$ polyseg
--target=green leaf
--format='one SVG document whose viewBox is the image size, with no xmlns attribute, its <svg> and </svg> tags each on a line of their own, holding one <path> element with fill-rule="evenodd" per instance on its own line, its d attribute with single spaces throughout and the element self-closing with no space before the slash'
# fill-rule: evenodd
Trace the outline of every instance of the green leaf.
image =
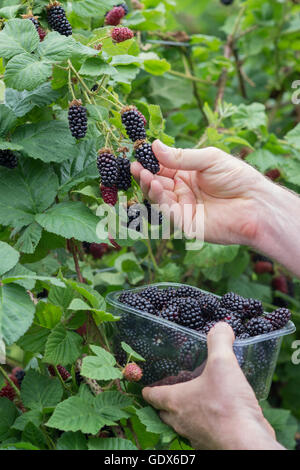
<svg viewBox="0 0 300 470">
<path fill-rule="evenodd" d="M 280 156 L 272 154 L 269 150 L 264 149 L 260 149 L 250 154 L 246 157 L 246 161 L 257 168 L 263 173 L 272 168 L 277 168 L 284 160 L 284 158 Z"/>
<path fill-rule="evenodd" d="M 104 298 L 95 290 L 90 286 L 75 281 L 69 280 L 65 280 L 67 286 L 69 286 L 81 295 L 87 300 L 88 300 L 91 306 L 96 309 L 100 309 L 105 308 L 106 304 Z"/>
<path fill-rule="evenodd" d="M 42 375 L 31 369 L 25 373 L 26 374 L 22 382 L 21 393 L 22 401 L 25 407 L 41 411 L 46 408 L 50 408 L 56 406 L 62 398 L 63 393 L 63 389 L 58 378 L 53 378 Z"/>
<path fill-rule="evenodd" d="M 260 103 L 253 103 L 249 105 L 242 104 L 238 106 L 237 111 L 233 116 L 234 125 L 237 127 L 244 128 L 251 130 L 257 129 L 261 126 L 266 126 L 267 121 L 267 117 L 265 111 L 265 106 Z"/>
<path fill-rule="evenodd" d="M 68 202 L 57 204 L 43 214 L 36 215 L 36 221 L 46 230 L 69 239 L 74 238 L 81 241 L 94 242 L 99 242 L 96 233 L 96 228 L 99 220 L 90 209 L 80 202 Z"/>
<path fill-rule="evenodd" d="M 25 413 L 23 413 L 17 418 L 12 427 L 17 430 L 23 431 L 26 426 L 28 423 L 32 423 L 36 426 L 39 427 L 42 422 L 43 416 L 40 410 L 36 409 L 32 410 L 30 410 Z"/>
<path fill-rule="evenodd" d="M 44 357 L 43 361 L 55 365 L 65 365 L 72 364 L 80 356 L 81 352 L 82 338 L 76 333 L 67 330 L 63 325 L 59 323 L 52 331 L 47 340 Z"/>
<path fill-rule="evenodd" d="M 94 57 L 86 60 L 80 69 L 79 72 L 81 75 L 90 77 L 99 78 L 99 80 L 102 75 L 107 75 L 111 76 L 116 73 L 116 69 L 112 66 L 111 65 L 106 63 L 101 57 Z"/>
<path fill-rule="evenodd" d="M 18 345 L 25 351 L 27 351 L 33 354 L 37 353 L 41 354 L 44 353 L 45 348 L 48 337 L 50 333 L 50 329 L 40 327 L 40 326 L 33 324 L 26 333 L 26 334 L 21 337 L 18 341 Z"/>
<path fill-rule="evenodd" d="M 263 406 L 263 412 L 265 417 L 269 422 L 275 431 L 277 440 L 287 449 L 295 449 L 295 437 L 298 427 L 296 418 L 292 417 L 291 411 L 283 409 L 279 409 Z"/>
<path fill-rule="evenodd" d="M 16 228 L 31 224 L 34 220 L 34 214 L 44 211 L 53 201 L 56 195 L 56 190 L 58 185 L 57 178 L 52 169 L 46 165 L 22 158 L 19 162 L 18 168 L 13 171 L 2 167 L 0 169 L 0 222 L 4 225 L 12 225 Z M 44 190 L 47 186 L 47 191 Z"/>
<path fill-rule="evenodd" d="M 74 297 L 74 293 L 73 289 L 69 286 L 65 286 L 64 288 L 62 287 L 52 287 L 50 290 L 48 297 L 48 301 L 56 305 L 62 307 L 65 311 Z"/>
<path fill-rule="evenodd" d="M 100 439 L 90 439 L 88 443 L 88 449 L 91 450 L 108 450 L 116 451 L 127 450 L 138 450 L 136 446 L 130 441 L 122 438 L 104 438 Z"/>
<path fill-rule="evenodd" d="M 170 440 L 176 436 L 175 432 L 171 428 L 161 421 L 161 419 L 153 408 L 148 406 L 138 410 L 136 413 L 140 420 L 145 426 L 147 431 L 156 434 L 162 434 L 166 438 Z"/>
<path fill-rule="evenodd" d="M 57 442 L 56 450 L 88 450 L 88 447 L 86 437 L 79 431 L 77 432 L 64 432 L 60 437 Z"/>
<path fill-rule="evenodd" d="M 95 346 L 91 346 L 91 350 L 96 354 L 96 357 L 92 356 L 88 356 L 83 359 L 81 371 L 81 375 L 92 379 L 99 380 L 111 380 L 119 378 L 122 378 L 122 374 L 120 370 L 114 367 L 116 365 L 116 361 L 113 355 L 102 348 Z"/>
<path fill-rule="evenodd" d="M 19 257 L 20 256 L 18 252 L 8 244 L 4 242 L 0 241 L 0 257 L 1 261 L 0 270 L 0 276 L 10 270 L 18 263 Z"/>
<path fill-rule="evenodd" d="M 20 91 L 25 90 L 32 90 L 34 89 L 46 81 L 51 75 L 51 65 L 47 62 L 39 60 L 38 57 L 26 53 L 24 54 L 20 54 L 14 57 L 8 62 L 4 75 L 4 79 L 7 86 Z"/>
<path fill-rule="evenodd" d="M 0 397 L 0 441 L 5 441 L 11 434 L 11 433 L 10 429 L 16 419 L 18 415 L 18 412 L 16 407 L 11 401 L 6 398 L 4 398 Z"/>
<path fill-rule="evenodd" d="M 69 306 L 68 305 L 68 310 L 73 310 L 77 311 L 84 310 L 88 310 L 90 309 L 90 305 L 89 305 L 85 302 L 80 299 L 73 299 Z"/>
<path fill-rule="evenodd" d="M 121 342 L 121 346 L 124 351 L 127 352 L 130 357 L 138 361 L 145 361 L 145 359 L 140 355 L 133 350 L 127 343 L 123 342 Z"/>
<path fill-rule="evenodd" d="M 293 145 L 298 148 L 300 148 L 300 123 L 298 123 L 297 126 L 286 134 L 285 139 L 288 143 L 288 144 Z"/>
<path fill-rule="evenodd" d="M 189 250 L 186 255 L 184 260 L 184 264 L 191 264 L 200 268 L 209 268 L 233 261 L 237 255 L 239 250 L 239 246 L 235 245 L 225 246 L 206 243 L 201 251 L 197 257 L 195 257 L 195 252 Z"/>
<path fill-rule="evenodd" d="M 10 5 L 12 6 L 7 6 L 0 9 L 0 16 L 7 19 L 11 19 L 15 17 L 17 12 L 21 6 L 22 5 Z"/>
<path fill-rule="evenodd" d="M 59 323 L 63 313 L 61 307 L 52 304 L 48 302 L 46 303 L 41 301 L 37 303 L 34 323 L 42 327 L 49 329 L 53 328 Z"/>
<path fill-rule="evenodd" d="M 23 442 L 29 442 L 40 449 L 46 450 L 47 446 L 47 445 L 44 434 L 43 433 L 40 428 L 36 426 L 31 422 L 29 422 L 25 427 L 21 438 Z"/>
<path fill-rule="evenodd" d="M 11 345 L 21 337 L 27 330 L 30 326 L 33 320 L 35 308 L 25 289 L 17 285 L 4 285 L 0 287 L 0 331 L 6 344 Z"/>
<path fill-rule="evenodd" d="M 39 43 L 39 37 L 35 28 L 31 21 L 26 21 L 19 19 L 13 19 L 6 22 L 4 29 L 0 33 L 0 56 L 8 59 L 19 54 L 26 52 L 30 53 L 38 47 Z"/>
<path fill-rule="evenodd" d="M 5 136 L 15 125 L 17 121 L 17 117 L 15 113 L 7 106 L 4 104 L 0 104 L 0 135 Z M 9 145 L 8 141 L 6 144 Z"/>
<path fill-rule="evenodd" d="M 69 158 L 76 153 L 75 139 L 71 136 L 68 125 L 67 123 L 53 120 L 51 121 L 28 124 L 18 127 L 12 137 L 12 141 L 23 146 L 25 154 L 35 159 L 39 159 L 45 162 L 61 162 Z M 51 145 L 49 145 L 49 138 L 51 138 Z M 55 153 L 53 150 L 55 147 Z"/>
<path fill-rule="evenodd" d="M 62 92 L 53 90 L 50 83 L 43 83 L 43 84 L 31 91 L 18 91 L 11 88 L 6 88 L 5 93 L 5 102 L 8 107 L 19 117 L 23 116 L 36 106 L 41 107 L 48 105 L 54 102 L 58 99 Z"/>
<path fill-rule="evenodd" d="M 81 0 L 73 3 L 72 6 L 73 11 L 79 16 L 84 18 L 85 17 L 90 18 L 102 16 L 106 12 L 110 10 L 115 4 L 115 0 Z"/>
<path fill-rule="evenodd" d="M 35 222 L 33 222 L 27 227 L 25 229 L 20 237 L 17 241 L 15 245 L 15 246 L 20 252 L 25 253 L 34 253 L 35 250 L 41 238 L 42 234 L 42 227 Z"/>
<path fill-rule="evenodd" d="M 243 275 L 236 279 L 229 279 L 228 286 L 228 290 L 238 293 L 238 294 L 248 298 L 256 298 L 266 302 L 271 303 L 272 299 L 272 292 L 271 287 L 253 282 L 249 282 L 248 276 Z"/>
<path fill-rule="evenodd" d="M 53 31 L 48 33 L 43 41 L 39 43 L 38 52 L 42 59 L 48 62 L 59 62 L 63 61 L 68 58 L 72 55 L 72 51 L 74 47 L 74 40 L 70 37 L 65 36 L 58 33 L 58 32 Z"/>
</svg>

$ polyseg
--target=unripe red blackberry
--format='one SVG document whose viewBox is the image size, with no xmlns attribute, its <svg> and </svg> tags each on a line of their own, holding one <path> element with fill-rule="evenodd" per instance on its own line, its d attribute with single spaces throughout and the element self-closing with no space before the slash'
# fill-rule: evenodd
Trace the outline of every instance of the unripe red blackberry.
<svg viewBox="0 0 300 470">
<path fill-rule="evenodd" d="M 279 178 L 280 178 L 281 175 L 280 170 L 276 169 L 272 169 L 268 171 L 265 174 L 265 176 L 269 178 L 273 181 L 275 181 Z"/>
<path fill-rule="evenodd" d="M 101 182 L 103 186 L 112 188 L 117 185 L 119 173 L 119 169 L 118 162 L 116 158 L 112 153 L 111 149 L 107 148 L 103 148 L 98 152 L 97 165 L 101 179 Z"/>
<path fill-rule="evenodd" d="M 61 6 L 59 2 L 54 2 L 53 4 L 49 4 L 46 8 L 47 8 L 47 12 L 48 22 L 51 28 L 57 32 L 62 35 L 68 36 L 72 35 L 72 28 L 68 20 L 67 21 L 65 10 Z"/>
<path fill-rule="evenodd" d="M 135 156 L 137 160 L 145 169 L 149 170 L 152 174 L 157 174 L 160 170 L 160 166 L 158 161 L 152 150 L 152 145 L 148 143 L 143 140 L 135 142 Z"/>
<path fill-rule="evenodd" d="M 129 13 L 129 9 L 126 3 L 122 3 L 115 6 L 118 7 L 122 7 L 124 10 L 125 16 Z"/>
<path fill-rule="evenodd" d="M 116 186 L 108 187 L 105 186 L 101 184 L 100 187 L 101 195 L 103 199 L 103 201 L 107 204 L 114 206 L 116 205 L 118 198 L 118 190 Z"/>
<path fill-rule="evenodd" d="M 133 31 L 126 27 L 116 27 L 112 30 L 111 35 L 112 38 L 116 43 L 120 43 L 133 38 L 135 36 L 134 35 Z"/>
<path fill-rule="evenodd" d="M 289 309 L 285 308 L 279 308 L 277 309 L 271 313 L 266 314 L 264 318 L 266 319 L 272 324 L 273 330 L 275 330 L 283 328 L 288 322 L 291 318 L 291 313 Z"/>
<path fill-rule="evenodd" d="M 101 259 L 106 252 L 107 254 L 107 252 L 109 248 L 108 244 L 104 243 L 91 243 L 89 247 L 89 251 L 91 255 L 92 255 L 94 259 Z"/>
<path fill-rule="evenodd" d="M 105 24 L 108 25 L 116 26 L 119 25 L 122 19 L 125 15 L 125 11 L 123 7 L 115 7 L 107 13 L 105 17 Z"/>
<path fill-rule="evenodd" d="M 143 375 L 142 369 L 135 363 L 130 363 L 126 365 L 123 371 L 123 374 L 124 378 L 130 382 L 136 382 L 140 381 Z"/>
<path fill-rule="evenodd" d="M 39 38 L 40 36 L 40 41 L 41 43 L 44 39 L 46 35 L 47 34 L 45 30 L 39 26 L 37 32 L 38 30 Z"/>
<path fill-rule="evenodd" d="M 11 401 L 13 401 L 16 395 L 15 391 L 10 384 L 7 383 L 0 391 L 0 397 L 5 397 L 9 399 Z"/>
<path fill-rule="evenodd" d="M 127 135 L 133 142 L 146 139 L 145 123 L 145 119 L 143 115 L 139 112 L 135 106 L 128 106 L 123 108 L 121 112 L 122 122 L 126 129 Z"/>
<path fill-rule="evenodd" d="M 117 185 L 117 189 L 127 191 L 131 186 L 131 178 L 130 161 L 126 158 L 118 157 L 117 160 L 119 171 Z"/>
<path fill-rule="evenodd" d="M 57 370 L 64 381 L 66 381 L 71 375 L 63 366 L 59 365 L 57 365 Z M 49 373 L 53 376 L 56 376 L 56 374 L 55 370 L 53 366 L 48 366 Z"/>
<path fill-rule="evenodd" d="M 285 294 L 287 294 L 289 293 L 288 282 L 287 277 L 283 275 L 281 275 L 274 277 L 272 280 L 272 286 L 274 290 L 277 290 Z"/>
<path fill-rule="evenodd" d="M 259 274 L 272 273 L 273 271 L 273 265 L 271 262 L 267 261 L 257 261 L 254 266 L 254 269 L 255 273 Z"/>
<path fill-rule="evenodd" d="M 10 169 L 13 169 L 17 167 L 18 163 L 18 159 L 11 150 L 5 149 L 7 150 L 0 150 L 0 165 Z"/>
<path fill-rule="evenodd" d="M 87 112 L 86 108 L 82 106 L 81 100 L 73 100 L 70 104 L 68 114 L 69 126 L 72 136 L 78 139 L 85 137 L 87 130 Z"/>
</svg>

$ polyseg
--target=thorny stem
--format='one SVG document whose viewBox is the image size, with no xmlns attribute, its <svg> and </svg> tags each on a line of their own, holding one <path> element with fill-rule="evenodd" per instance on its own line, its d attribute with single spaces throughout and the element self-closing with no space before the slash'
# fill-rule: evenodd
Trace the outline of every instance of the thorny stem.
<svg viewBox="0 0 300 470">
<path fill-rule="evenodd" d="M 21 398 L 20 391 L 16 385 L 14 383 L 9 377 L 5 370 L 0 365 L 0 372 L 9 384 L 14 390 L 16 394 L 19 399 Z"/>
<path fill-rule="evenodd" d="M 154 256 L 153 252 L 149 238 L 147 238 L 146 237 L 145 242 L 148 248 L 148 252 L 154 267 L 156 271 L 159 271 L 159 267 Z"/>
<path fill-rule="evenodd" d="M 73 100 L 75 100 L 76 99 L 73 88 L 71 78 L 71 70 L 69 67 L 68 72 L 68 83 L 69 89 L 71 93 Z"/>
<path fill-rule="evenodd" d="M 70 239 L 69 242 L 69 249 L 73 257 L 75 268 L 79 282 L 84 283 L 84 279 L 82 275 L 80 270 L 79 263 L 76 251 L 76 247 L 74 239 Z"/>
<path fill-rule="evenodd" d="M 142 448 L 140 444 L 137 436 L 133 428 L 133 426 L 130 420 L 127 421 L 127 426 L 129 429 L 134 439 L 136 446 L 139 450 L 142 450 Z"/>
</svg>

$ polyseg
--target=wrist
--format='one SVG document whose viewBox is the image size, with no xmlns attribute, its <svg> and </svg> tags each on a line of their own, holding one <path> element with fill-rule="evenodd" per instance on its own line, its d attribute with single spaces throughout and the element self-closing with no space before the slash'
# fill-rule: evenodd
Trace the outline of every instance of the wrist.
<svg viewBox="0 0 300 470">
<path fill-rule="evenodd" d="M 276 440 L 266 428 L 265 426 L 256 422 L 252 420 L 246 421 L 244 419 L 235 424 L 234 430 L 231 436 L 228 434 L 227 440 L 223 445 L 224 450 L 285 450 Z"/>
</svg>

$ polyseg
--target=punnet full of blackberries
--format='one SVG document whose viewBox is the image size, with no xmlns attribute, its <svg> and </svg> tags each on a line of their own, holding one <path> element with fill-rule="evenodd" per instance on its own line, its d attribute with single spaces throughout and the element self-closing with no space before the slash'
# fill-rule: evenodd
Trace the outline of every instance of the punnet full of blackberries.
<svg viewBox="0 0 300 470">
<path fill-rule="evenodd" d="M 138 162 L 146 169 L 150 171 L 153 174 L 157 174 L 160 170 L 160 165 L 156 157 L 153 152 L 152 147 L 152 145 L 143 140 L 136 142 L 134 148 L 135 146 L 135 157 Z"/>
<path fill-rule="evenodd" d="M 78 139 L 85 137 L 87 130 L 87 112 L 86 108 L 82 106 L 81 100 L 73 100 L 69 106 L 68 116 L 69 126 L 72 136 Z"/>
<path fill-rule="evenodd" d="M 72 35 L 72 28 L 66 16 L 65 10 L 62 7 L 59 2 L 55 2 L 46 6 L 47 10 L 47 16 L 48 22 L 51 28 L 55 31 L 62 35 L 67 36 Z"/>
<path fill-rule="evenodd" d="M 107 148 L 103 148 L 98 152 L 97 165 L 101 180 L 102 185 L 106 187 L 114 187 L 118 184 L 119 170 L 118 162 L 116 158 L 113 154 L 111 149 Z"/>
<path fill-rule="evenodd" d="M 18 159 L 17 156 L 10 150 L 6 149 L 4 150 L 0 150 L 0 166 L 3 166 L 9 169 L 13 169 L 17 167 L 18 163 Z"/>
<path fill-rule="evenodd" d="M 263 313 L 261 302 L 255 299 L 248 299 L 233 293 L 229 293 L 220 298 L 212 294 L 205 293 L 195 287 L 182 285 L 178 287 L 160 287 L 151 285 L 138 291 L 123 291 L 119 298 L 119 302 L 151 314 L 178 325 L 207 334 L 214 325 L 220 321 L 229 324 L 233 330 L 238 341 L 284 328 L 291 318 L 291 312 L 285 308 L 280 308 L 271 313 Z"/>
<path fill-rule="evenodd" d="M 139 140 L 143 140 L 146 138 L 145 123 L 146 122 L 144 116 L 139 112 L 135 106 L 127 106 L 122 109 L 121 114 L 122 122 L 126 129 L 127 134 L 130 139 L 134 142 Z"/>
</svg>

